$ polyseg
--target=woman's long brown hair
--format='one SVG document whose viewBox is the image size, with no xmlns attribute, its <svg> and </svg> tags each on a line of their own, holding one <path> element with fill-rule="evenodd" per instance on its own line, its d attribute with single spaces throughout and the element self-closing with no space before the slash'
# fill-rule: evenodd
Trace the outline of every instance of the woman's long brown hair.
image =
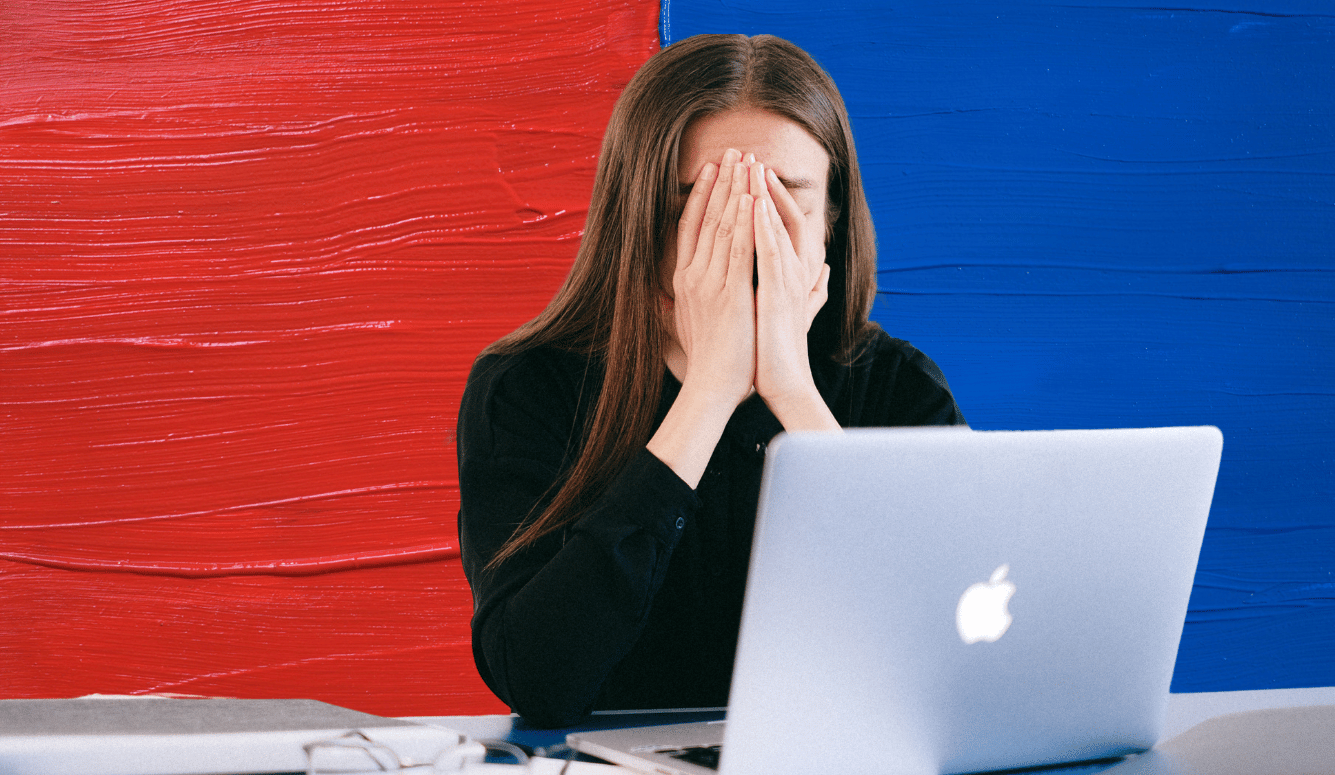
<svg viewBox="0 0 1335 775">
<path fill-rule="evenodd" d="M 832 80 L 809 55 L 789 42 L 772 36 L 702 35 L 677 42 L 652 57 L 631 80 L 614 107 L 602 145 L 588 217 L 580 248 L 566 281 L 542 313 L 483 352 L 508 354 L 544 344 L 586 354 L 604 369 L 601 393 L 582 433 L 583 445 L 551 500 L 540 513 L 525 520 L 487 566 L 493 568 L 547 535 L 574 523 L 650 436 L 663 384 L 667 341 L 658 268 L 669 234 L 675 229 L 685 200 L 678 177 L 678 151 L 685 128 L 699 117 L 742 107 L 764 109 L 798 123 L 819 142 L 830 158 L 826 259 L 831 268 L 827 302 L 815 318 L 808 336 L 810 353 L 847 362 L 872 326 L 867 320 L 875 293 L 876 257 L 874 231 L 862 187 L 846 108 Z"/>
</svg>

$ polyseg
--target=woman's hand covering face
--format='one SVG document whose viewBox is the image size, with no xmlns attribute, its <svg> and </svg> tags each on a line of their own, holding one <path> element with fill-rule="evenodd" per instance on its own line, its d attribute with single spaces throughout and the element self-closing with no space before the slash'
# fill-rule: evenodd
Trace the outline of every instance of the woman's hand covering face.
<svg viewBox="0 0 1335 775">
<path fill-rule="evenodd" d="M 728 149 L 717 168 L 711 163 L 702 167 L 687 200 L 678 228 L 675 249 L 676 266 L 672 278 L 676 339 L 685 357 L 685 379 L 699 380 L 720 397 L 738 404 L 753 388 L 771 405 L 813 388 L 807 356 L 806 335 L 815 316 L 826 300 L 829 268 L 824 261 L 824 222 L 818 229 L 776 174 L 749 154 L 743 162 L 739 151 Z"/>
<path fill-rule="evenodd" d="M 750 188 L 756 201 L 754 219 L 756 251 L 756 335 L 757 343 L 755 389 L 769 404 L 799 394 L 812 384 L 807 349 L 807 335 L 814 317 L 827 299 L 829 267 L 824 260 L 824 233 L 811 234 L 797 203 L 772 170 L 765 170 L 763 163 L 755 163 L 750 170 Z"/>
<path fill-rule="evenodd" d="M 646 447 L 693 488 L 697 485 L 735 408 L 755 389 L 786 430 L 836 431 L 840 427 L 814 384 L 807 355 L 806 335 L 817 312 L 825 302 L 829 271 L 824 262 L 829 156 L 811 134 L 788 118 L 762 110 L 743 108 L 694 119 L 683 133 L 679 155 L 678 181 L 691 186 L 676 231 L 662 258 L 661 273 L 673 335 L 666 354 L 669 367 L 682 383 L 679 394 Z"/>
<path fill-rule="evenodd" d="M 684 381 L 691 380 L 694 387 L 736 405 L 748 395 L 754 383 L 756 330 L 752 275 L 755 250 L 755 197 L 749 190 L 748 168 L 738 151 L 729 149 L 718 166 L 704 164 L 685 204 L 676 239 L 676 266 L 672 277 L 674 322 L 677 343 L 685 357 Z"/>
</svg>

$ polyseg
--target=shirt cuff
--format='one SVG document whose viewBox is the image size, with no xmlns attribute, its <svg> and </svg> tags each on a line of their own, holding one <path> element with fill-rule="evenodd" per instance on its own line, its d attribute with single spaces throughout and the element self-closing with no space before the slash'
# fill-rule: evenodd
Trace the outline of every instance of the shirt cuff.
<svg viewBox="0 0 1335 775">
<path fill-rule="evenodd" d="M 701 504 L 697 495 L 674 471 L 648 450 L 641 448 L 609 484 L 598 506 L 584 519 L 599 522 L 609 519 L 623 520 L 645 530 L 665 544 L 674 545 L 679 538 L 688 518 L 698 510 Z"/>
</svg>

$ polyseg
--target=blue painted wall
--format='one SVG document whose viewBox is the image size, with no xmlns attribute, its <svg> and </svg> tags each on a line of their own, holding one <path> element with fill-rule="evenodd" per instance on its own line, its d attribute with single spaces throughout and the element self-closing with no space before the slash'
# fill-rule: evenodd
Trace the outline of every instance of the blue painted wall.
<svg viewBox="0 0 1335 775">
<path fill-rule="evenodd" d="M 1224 459 L 1173 684 L 1175 692 L 1335 685 L 1335 304 L 1335 3 L 1213 1 L 1210 9 L 1138 8 L 1093 1 L 1076 6 L 1027 2 L 844 2 L 824 11 L 808 0 L 665 0 L 660 24 L 664 44 L 701 32 L 774 33 L 809 50 L 839 82 L 850 110 L 880 243 L 880 299 L 874 317 L 891 333 L 914 342 L 941 364 L 974 428 L 1016 429 L 1216 424 L 1225 432 Z"/>
</svg>

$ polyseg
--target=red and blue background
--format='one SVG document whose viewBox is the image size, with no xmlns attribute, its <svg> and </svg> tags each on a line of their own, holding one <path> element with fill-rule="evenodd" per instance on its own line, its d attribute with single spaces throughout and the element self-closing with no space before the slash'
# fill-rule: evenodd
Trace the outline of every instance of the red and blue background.
<svg viewBox="0 0 1335 775">
<path fill-rule="evenodd" d="M 1335 12 L 1324 2 L 1261 0 L 1169 9 L 1096 2 L 843 3 L 825 11 L 795 0 L 584 2 L 184 0 L 83 3 L 11 0 L 0 12 L 0 698 L 163 692 L 244 697 L 309 697 L 390 715 L 504 712 L 473 670 L 467 627 L 472 603 L 458 563 L 453 431 L 464 375 L 479 349 L 539 311 L 563 278 L 578 245 L 602 131 L 619 89 L 658 46 L 700 32 L 773 32 L 806 47 L 836 78 L 849 106 L 881 244 L 877 320 L 942 365 L 975 429 L 1218 424 L 1226 437 L 1224 459 L 1173 683 L 1177 692 L 1335 685 L 1335 52 Z"/>
</svg>

